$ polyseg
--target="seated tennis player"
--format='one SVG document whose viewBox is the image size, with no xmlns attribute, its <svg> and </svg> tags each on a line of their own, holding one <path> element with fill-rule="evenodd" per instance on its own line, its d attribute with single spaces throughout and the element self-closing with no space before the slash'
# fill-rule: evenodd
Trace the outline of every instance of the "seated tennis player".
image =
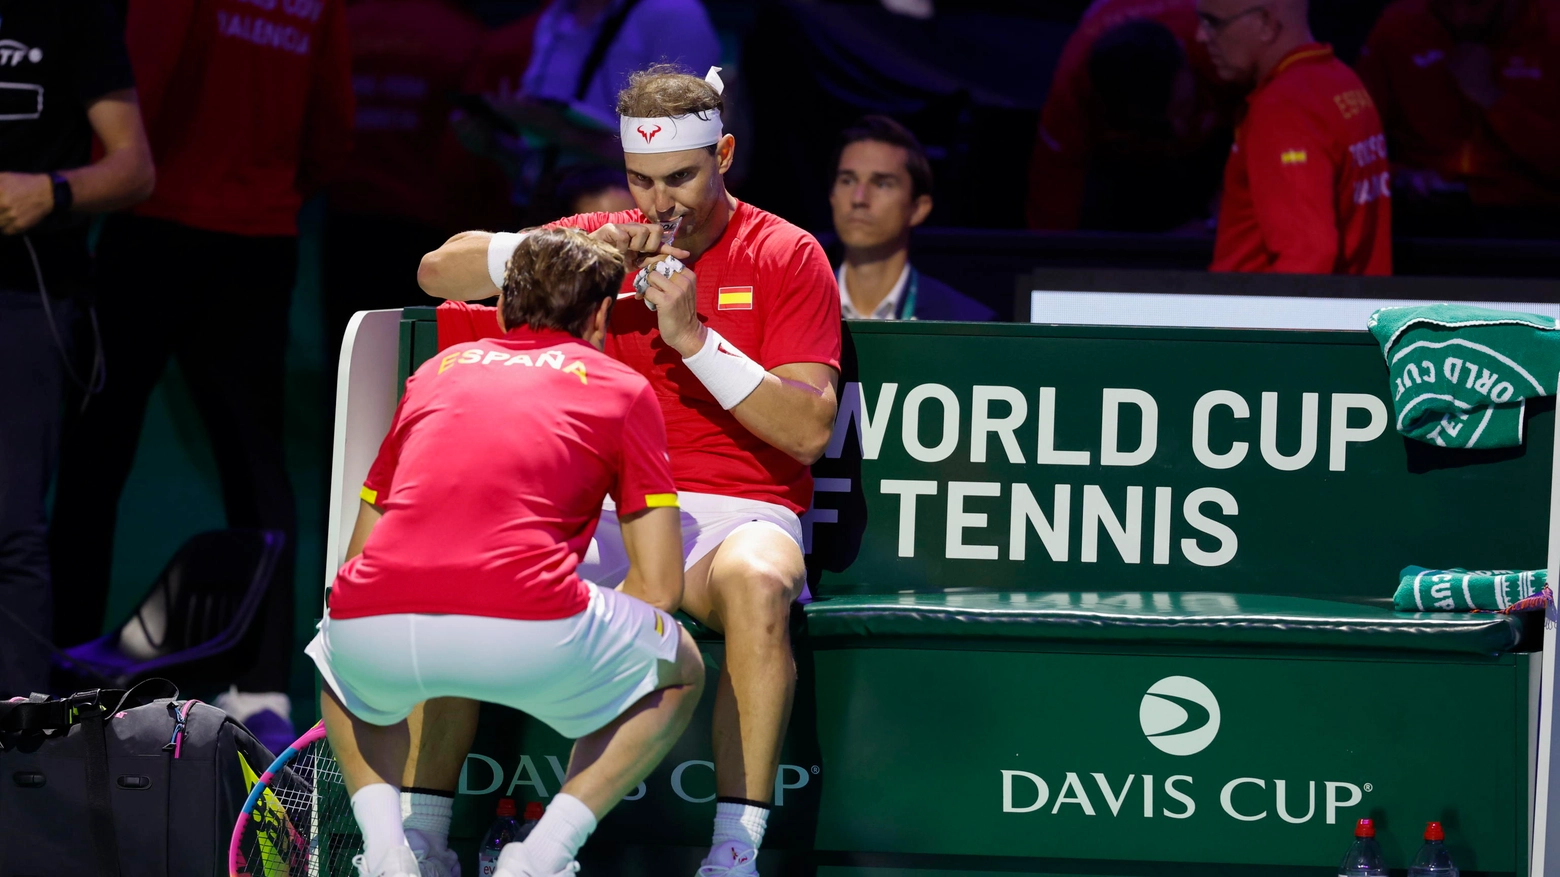
<svg viewBox="0 0 1560 877">
<path fill-rule="evenodd" d="M 576 742 L 562 791 L 526 841 L 503 848 L 496 873 L 502 877 L 543 877 L 576 872 L 575 855 L 602 816 L 652 771 L 686 727 L 703 685 L 703 663 L 690 637 L 670 615 L 682 599 L 683 573 L 679 512 L 660 407 L 646 379 L 599 351 L 625 267 L 617 250 L 574 229 L 550 229 L 526 236 L 508 263 L 499 304 L 504 336 L 453 347 L 420 368 L 411 379 L 366 482 L 346 565 L 338 573 L 321 631 L 307 649 L 325 680 L 321 707 L 366 844 L 358 872 L 376 877 L 419 875 L 419 859 L 403 832 L 400 784 L 408 758 L 408 715 L 426 699 L 452 697 L 497 703 L 523 711 Z M 598 588 L 575 574 L 608 494 L 616 502 L 632 569 L 618 591 Z M 447 873 L 452 863 L 428 861 L 429 873 Z"/>
</svg>

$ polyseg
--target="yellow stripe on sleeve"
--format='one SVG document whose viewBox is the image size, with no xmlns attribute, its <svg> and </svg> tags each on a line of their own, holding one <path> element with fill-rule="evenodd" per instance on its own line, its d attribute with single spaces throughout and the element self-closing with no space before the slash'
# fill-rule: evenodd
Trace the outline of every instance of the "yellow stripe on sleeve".
<svg viewBox="0 0 1560 877">
<path fill-rule="evenodd" d="M 378 492 L 364 485 L 360 492 L 361 499 L 372 505 L 377 505 L 378 496 Z"/>
<path fill-rule="evenodd" d="M 674 493 L 662 493 L 660 494 L 649 494 L 645 496 L 646 508 L 679 508 L 678 496 Z"/>
</svg>

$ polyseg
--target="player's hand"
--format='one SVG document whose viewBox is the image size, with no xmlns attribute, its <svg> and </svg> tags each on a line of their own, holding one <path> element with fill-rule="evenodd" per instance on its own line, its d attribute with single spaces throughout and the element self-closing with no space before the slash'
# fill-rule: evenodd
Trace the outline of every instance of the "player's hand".
<svg viewBox="0 0 1560 877">
<path fill-rule="evenodd" d="M 8 173 L 0 173 L 0 232 L 9 235 L 20 234 L 32 228 L 53 210 L 54 200 L 51 178 L 45 174 Z"/>
<path fill-rule="evenodd" d="M 667 278 L 654 270 L 647 275 L 647 287 L 644 298 L 655 305 L 661 339 L 684 357 L 697 353 L 704 345 L 704 329 L 697 312 L 696 275 L 686 268 Z"/>
<path fill-rule="evenodd" d="M 657 223 L 610 223 L 591 233 L 592 238 L 609 244 L 624 256 L 626 268 L 630 274 L 637 272 L 647 257 L 659 255 L 668 255 L 685 260 L 691 258 L 691 253 L 662 240 L 662 227 Z"/>
<path fill-rule="evenodd" d="M 1487 109 L 1500 99 L 1502 92 L 1495 74 L 1495 61 L 1489 47 L 1481 43 L 1458 43 L 1447 57 L 1447 66 L 1463 93 L 1471 100 L 1480 106 Z"/>
</svg>

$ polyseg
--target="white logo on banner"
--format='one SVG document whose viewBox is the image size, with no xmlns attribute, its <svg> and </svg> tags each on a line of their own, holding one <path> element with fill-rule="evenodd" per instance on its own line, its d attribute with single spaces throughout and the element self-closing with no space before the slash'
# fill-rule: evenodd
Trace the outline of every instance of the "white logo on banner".
<svg viewBox="0 0 1560 877">
<path fill-rule="evenodd" d="M 1150 743 L 1165 753 L 1178 756 L 1189 756 L 1205 750 L 1214 740 L 1220 727 L 1220 709 L 1217 699 L 1209 688 L 1198 680 L 1184 676 L 1171 676 L 1156 682 L 1142 698 L 1139 715 L 1141 728 Z"/>
</svg>

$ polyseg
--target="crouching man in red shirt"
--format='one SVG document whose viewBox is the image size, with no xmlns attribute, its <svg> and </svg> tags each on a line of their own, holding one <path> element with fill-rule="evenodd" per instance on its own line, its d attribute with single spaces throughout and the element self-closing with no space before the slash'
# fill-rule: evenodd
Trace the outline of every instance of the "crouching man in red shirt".
<svg viewBox="0 0 1560 877">
<path fill-rule="evenodd" d="M 687 725 L 703 686 L 703 662 L 691 638 L 673 618 L 683 592 L 680 519 L 659 405 L 645 378 L 599 351 L 625 268 L 617 250 L 573 229 L 534 232 L 507 259 L 498 316 L 503 336 L 454 347 L 424 364 L 411 379 L 364 487 L 358 522 L 319 634 L 307 649 L 326 681 L 321 707 L 366 844 L 358 873 L 380 877 L 419 875 L 419 859 L 403 830 L 400 784 L 409 759 L 407 716 L 429 698 L 462 698 L 513 706 L 577 741 L 563 788 L 526 841 L 503 848 L 496 873 L 502 877 L 550 877 L 578 869 L 572 859 L 598 821 L 657 765 Z M 606 496 L 612 496 L 629 569 L 618 590 L 597 587 L 577 574 Z M 455 870 L 442 847 L 422 874 Z"/>
<path fill-rule="evenodd" d="M 557 224 L 581 228 L 621 251 L 643 279 L 626 285 L 605 342 L 604 351 L 648 378 L 660 402 L 682 511 L 687 613 L 725 635 L 725 655 L 715 698 L 713 741 L 717 793 L 714 841 L 701 875 L 754 875 L 795 687 L 795 664 L 789 640 L 789 607 L 806 589 L 799 515 L 812 501 L 810 464 L 822 455 L 835 421 L 841 334 L 839 290 L 821 247 L 807 232 L 729 195 L 722 177 L 732 163 L 736 141 L 721 128 L 721 83 L 714 71 L 704 78 L 653 67 L 632 77 L 618 104 L 629 188 L 638 210 L 570 216 Z M 428 293 L 459 303 L 493 295 L 497 277 L 490 266 L 502 265 L 517 236 L 474 232 L 457 236 L 423 260 L 418 279 Z M 584 574 L 604 586 L 618 580 L 625 566 L 618 526 L 625 510 L 606 508 Z M 441 344 L 452 330 L 491 331 L 491 313 L 458 304 L 441 305 Z M 448 720 L 429 739 L 463 739 L 471 732 Z M 452 790 L 459 762 L 448 762 L 456 771 L 442 780 Z"/>
</svg>

